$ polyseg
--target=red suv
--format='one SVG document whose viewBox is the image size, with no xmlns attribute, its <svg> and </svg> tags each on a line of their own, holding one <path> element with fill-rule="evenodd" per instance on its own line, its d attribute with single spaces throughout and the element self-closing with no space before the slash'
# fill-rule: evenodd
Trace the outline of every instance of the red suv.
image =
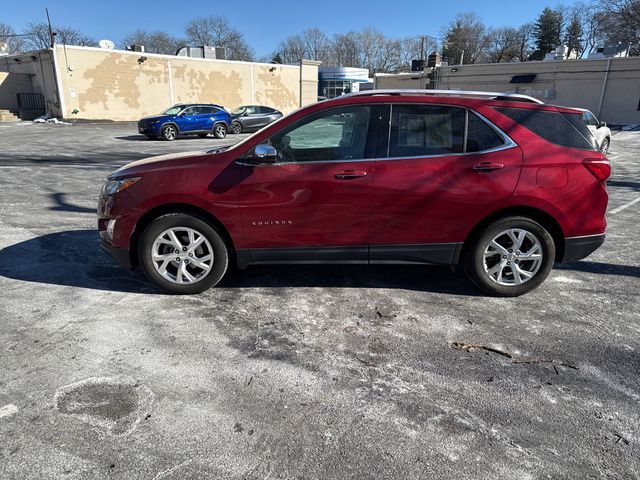
<svg viewBox="0 0 640 480">
<path fill-rule="evenodd" d="M 141 265 L 150 280 L 174 293 L 199 293 L 218 283 L 231 264 L 241 268 L 251 264 L 310 263 L 385 264 L 391 263 L 460 265 L 478 287 L 492 295 L 515 296 L 530 291 L 544 281 L 555 262 L 569 262 L 584 258 L 604 243 L 608 197 L 605 183 L 610 173 L 610 162 L 599 151 L 578 110 L 544 104 L 523 95 L 445 91 L 373 91 L 352 94 L 308 106 L 274 123 L 232 147 L 155 157 L 129 164 L 113 173 L 104 184 L 98 210 L 102 247 L 131 269 Z"/>
</svg>

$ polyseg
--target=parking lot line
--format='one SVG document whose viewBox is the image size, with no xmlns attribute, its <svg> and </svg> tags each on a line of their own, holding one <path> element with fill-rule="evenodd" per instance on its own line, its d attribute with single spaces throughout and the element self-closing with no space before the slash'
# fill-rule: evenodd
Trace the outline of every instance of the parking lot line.
<svg viewBox="0 0 640 480">
<path fill-rule="evenodd" d="M 625 209 L 632 206 L 637 203 L 640 202 L 640 197 L 637 198 L 627 203 L 608 212 L 610 214 L 616 214 Z"/>
</svg>

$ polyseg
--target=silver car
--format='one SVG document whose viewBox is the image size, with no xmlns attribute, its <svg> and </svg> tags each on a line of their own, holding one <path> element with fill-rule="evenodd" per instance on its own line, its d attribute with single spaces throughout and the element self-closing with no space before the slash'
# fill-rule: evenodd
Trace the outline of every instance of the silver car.
<svg viewBox="0 0 640 480">
<path fill-rule="evenodd" d="M 282 112 L 269 107 L 257 105 L 248 105 L 238 107 L 230 113 L 232 118 L 232 133 L 239 134 L 239 133 L 256 131 L 264 127 L 283 116 Z"/>
</svg>

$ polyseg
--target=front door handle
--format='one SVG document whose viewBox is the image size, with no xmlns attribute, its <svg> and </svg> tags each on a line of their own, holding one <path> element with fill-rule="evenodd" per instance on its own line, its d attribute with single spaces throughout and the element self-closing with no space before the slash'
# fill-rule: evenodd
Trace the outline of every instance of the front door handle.
<svg viewBox="0 0 640 480">
<path fill-rule="evenodd" d="M 346 170 L 335 174 L 335 178 L 338 179 L 345 180 L 357 178 L 366 176 L 367 175 L 367 171 L 357 170 Z"/>
<path fill-rule="evenodd" d="M 483 172 L 496 170 L 504 168 L 504 164 L 485 162 L 481 162 L 483 163 L 478 164 L 473 167 L 473 170 L 477 172 Z"/>
</svg>

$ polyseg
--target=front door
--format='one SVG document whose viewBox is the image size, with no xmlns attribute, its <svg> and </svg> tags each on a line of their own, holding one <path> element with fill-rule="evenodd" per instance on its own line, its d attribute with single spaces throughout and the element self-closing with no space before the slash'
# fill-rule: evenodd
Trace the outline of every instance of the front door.
<svg viewBox="0 0 640 480">
<path fill-rule="evenodd" d="M 190 132 L 198 130 L 198 117 L 196 107 L 188 107 L 181 113 L 177 121 L 180 132 Z"/>
<path fill-rule="evenodd" d="M 398 259 L 409 262 L 450 263 L 471 228 L 489 213 L 498 209 L 503 201 L 509 197 L 515 189 L 522 165 L 522 153 L 518 146 L 479 116 L 464 108 L 441 105 L 413 104 L 393 104 L 391 108 L 391 118 L 388 151 L 388 158 L 378 161 L 372 187 L 372 224 L 370 258 L 372 263 Z"/>
<path fill-rule="evenodd" d="M 238 186 L 239 205 L 247 244 L 254 262 L 265 262 L 282 260 L 308 262 L 352 261 L 366 263 L 369 228 L 370 192 L 374 167 L 375 142 L 377 123 L 371 120 L 373 111 L 378 107 L 367 105 L 355 105 L 327 110 L 314 114 L 284 128 L 264 141 L 276 148 L 278 154 L 277 163 L 253 165 L 247 158 L 238 160 L 244 164 L 242 179 Z M 243 156 L 251 157 L 252 150 Z"/>
</svg>

